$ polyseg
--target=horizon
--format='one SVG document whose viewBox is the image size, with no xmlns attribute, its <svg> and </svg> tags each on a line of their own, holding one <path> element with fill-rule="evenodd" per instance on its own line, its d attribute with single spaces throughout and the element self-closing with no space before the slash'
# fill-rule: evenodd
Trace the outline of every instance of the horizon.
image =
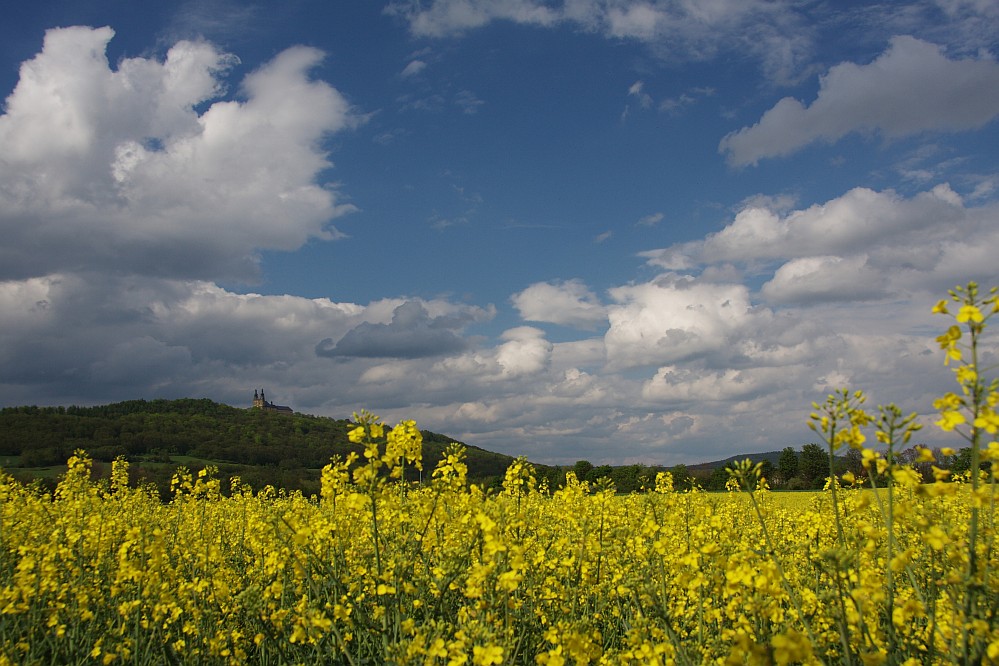
<svg viewBox="0 0 999 666">
<path fill-rule="evenodd" d="M 735 449 L 799 447 L 814 438 L 806 426 L 812 403 L 841 388 L 865 390 L 869 407 L 891 402 L 920 415 L 922 441 L 933 447 L 961 441 L 935 428 L 933 400 L 955 386 L 935 339 L 949 323 L 929 310 L 949 289 L 975 279 L 985 288 L 999 284 L 999 4 L 952 0 L 913 0 L 887 4 L 764 2 L 461 0 L 368 3 L 187 1 L 140 8 L 119 0 L 57 1 L 8 9 L 0 32 L 0 335 L 0 405 L 92 404 L 204 394 L 235 405 L 249 386 L 264 386 L 278 402 L 323 416 L 369 410 L 394 423 L 406 418 L 477 447 L 546 464 L 680 465 L 729 457 Z M 985 361 L 997 358 L 990 337 Z"/>
<path fill-rule="evenodd" d="M 250 411 L 256 408 L 251 398 L 251 404 L 247 406 L 225 403 L 206 396 L 200 397 L 188 397 L 168 399 L 159 398 L 151 400 L 140 398 L 96 405 L 22 405 L 0 406 L 0 409 L 87 409 L 105 407 L 131 402 L 152 402 L 156 400 L 162 400 L 167 402 L 187 400 L 196 401 L 206 401 L 229 408 Z M 680 466 L 687 468 L 701 468 L 718 463 L 729 462 L 733 459 L 740 459 L 781 454 L 785 448 L 791 448 L 798 453 L 807 445 L 812 444 L 823 446 L 814 441 L 809 441 L 798 446 L 784 447 L 778 449 L 730 454 L 722 458 L 670 465 L 637 463 L 611 464 L 612 467 L 640 465 L 670 469 Z M 344 416 L 313 414 L 292 409 L 291 413 L 285 412 L 281 415 L 296 415 L 311 418 L 353 421 L 355 414 Z M 489 453 L 499 453 L 458 439 L 445 432 L 437 432 L 416 423 L 418 429 L 447 437 L 456 441 L 463 445 L 481 449 Z M 593 462 L 585 459 L 580 459 L 569 463 L 548 464 L 530 460 L 532 464 L 556 467 L 570 467 L 579 462 Z M 384 425 L 391 427 L 396 424 L 383 421 Z M 835 458 L 843 458 L 843 454 L 836 454 Z M 595 466 L 608 463 L 596 463 Z"/>
</svg>

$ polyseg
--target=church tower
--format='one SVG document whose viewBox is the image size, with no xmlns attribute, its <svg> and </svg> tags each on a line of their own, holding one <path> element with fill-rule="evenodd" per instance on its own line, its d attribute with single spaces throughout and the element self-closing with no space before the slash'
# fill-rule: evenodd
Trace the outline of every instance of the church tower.
<svg viewBox="0 0 999 666">
<path fill-rule="evenodd" d="M 293 414 L 294 410 L 290 407 L 271 403 L 267 401 L 264 390 L 254 390 L 253 400 L 252 404 L 254 409 L 259 409 L 270 412 L 275 412 L 283 414 Z"/>
</svg>

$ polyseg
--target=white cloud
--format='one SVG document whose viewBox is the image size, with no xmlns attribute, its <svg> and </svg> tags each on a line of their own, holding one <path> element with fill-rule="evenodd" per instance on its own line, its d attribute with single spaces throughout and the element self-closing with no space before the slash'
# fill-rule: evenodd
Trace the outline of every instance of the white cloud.
<svg viewBox="0 0 999 666">
<path fill-rule="evenodd" d="M 637 98 L 641 107 L 644 108 L 650 108 L 653 103 L 652 97 L 647 93 L 643 91 L 644 85 L 643 81 L 637 81 L 629 87 L 628 92 L 629 96 L 633 96 Z"/>
<path fill-rule="evenodd" d="M 661 211 L 656 213 L 647 215 L 639 219 L 637 223 L 640 226 L 655 226 L 661 222 L 665 216 Z"/>
<path fill-rule="evenodd" d="M 507 377 L 514 377 L 537 374 L 546 368 L 549 362 L 553 345 L 545 339 L 543 330 L 532 327 L 524 326 L 508 330 L 501 336 L 505 341 L 497 347 L 496 358 L 502 369 L 503 375 Z"/>
<path fill-rule="evenodd" d="M 413 60 L 407 64 L 400 74 L 402 77 L 406 78 L 420 74 L 427 66 L 427 62 L 420 60 Z"/>
<path fill-rule="evenodd" d="M 497 405 L 490 405 L 480 402 L 467 402 L 461 404 L 454 413 L 455 418 L 462 421 L 469 421 L 482 424 L 493 424 L 500 421 L 500 411 Z"/>
<path fill-rule="evenodd" d="M 517 23 L 547 26 L 558 21 L 558 13 L 542 4 L 531 0 L 437 0 L 425 9 L 401 3 L 388 6 L 386 12 L 403 16 L 409 20 L 412 33 L 417 36 L 428 37 L 440 37 L 462 33 L 468 30 L 481 27 L 495 20 L 509 20 Z"/>
<path fill-rule="evenodd" d="M 660 29 L 660 25 L 665 24 L 667 17 L 651 5 L 646 3 L 633 3 L 622 8 L 614 7 L 610 8 L 605 17 L 609 34 L 614 37 L 624 37 L 647 41 L 652 40 Z"/>
<path fill-rule="evenodd" d="M 926 270 L 927 250 L 935 255 L 942 241 L 963 236 L 976 223 L 961 199 L 946 183 L 906 199 L 892 191 L 878 192 L 865 188 L 856 188 L 835 199 L 803 209 L 785 212 L 765 201 L 753 202 L 737 213 L 733 221 L 718 232 L 709 235 L 702 241 L 697 241 L 643 253 L 650 264 L 666 269 L 683 270 L 702 265 L 726 262 L 749 263 L 755 261 L 852 254 L 867 251 L 909 248 L 893 260 L 896 268 L 908 267 Z"/>
<path fill-rule="evenodd" d="M 614 39 L 630 39 L 646 44 L 662 59 L 706 60 L 725 50 L 749 53 L 758 59 L 768 78 L 779 83 L 787 82 L 799 74 L 812 49 L 810 31 L 799 10 L 791 2 L 766 2 L 758 0 L 714 0 L 710 2 L 691 2 L 672 0 L 565 0 L 561 3 L 538 0 L 434 0 L 427 5 L 399 2 L 391 3 L 385 12 L 405 18 L 413 35 L 424 37 L 442 37 L 460 35 L 498 20 L 540 27 L 552 27 L 568 24 Z M 633 85 L 628 92 L 642 96 L 640 86 Z M 640 104 L 645 104 L 646 97 L 640 97 Z"/>
<path fill-rule="evenodd" d="M 530 321 L 545 322 L 576 327 L 589 330 L 606 321 L 607 317 L 606 310 L 594 293 L 580 280 L 569 280 L 564 282 L 554 283 L 537 283 L 514 295 L 511 300 L 523 319 Z"/>
<path fill-rule="evenodd" d="M 999 114 L 999 63 L 985 55 L 974 59 L 948 59 L 938 46 L 907 36 L 893 38 L 887 50 L 870 64 L 843 63 L 831 68 L 821 79 L 817 99 L 808 107 L 788 96 L 765 113 L 757 124 L 730 134 L 722 139 L 719 149 L 733 166 L 755 165 L 761 159 L 788 155 L 815 141 L 834 142 L 853 132 L 879 133 L 890 139 L 930 131 L 958 131 L 980 128 Z"/>
<path fill-rule="evenodd" d="M 755 312 L 750 302 L 748 289 L 741 285 L 701 283 L 689 277 L 665 274 L 651 282 L 613 288 L 609 292 L 616 303 L 608 308 L 610 327 L 605 336 L 605 342 L 608 360 L 613 367 L 623 368 L 676 362 L 726 350 L 753 320 L 769 315 L 765 312 Z"/>
<path fill-rule="evenodd" d="M 664 366 L 657 371 L 654 377 L 646 382 L 643 387 L 643 397 L 648 400 L 657 402 L 694 404 L 706 402 L 727 402 L 752 398 L 765 391 L 773 391 L 779 389 L 787 376 L 785 369 L 759 368 L 748 370 L 727 369 L 722 371 L 707 371 L 690 367 Z"/>
<path fill-rule="evenodd" d="M 354 207 L 340 202 L 334 189 L 316 183 L 316 177 L 331 165 L 320 145 L 322 138 L 358 122 L 345 98 L 328 84 L 310 79 L 307 72 L 323 58 L 319 50 L 291 47 L 242 81 L 243 101 L 215 101 L 200 116 L 195 107 L 217 98 L 225 88 L 221 76 L 235 60 L 206 43 L 180 42 L 170 49 L 164 61 L 130 57 L 111 70 L 104 51 L 114 31 L 79 27 L 48 30 L 42 52 L 21 66 L 21 77 L 0 118 L 0 225 L 5 241 L 0 253 L 0 278 L 20 278 L 62 271 L 113 269 L 160 276 L 216 279 L 253 277 L 258 249 L 295 249 L 310 238 L 333 239 L 340 235 L 328 222 Z"/>
<path fill-rule="evenodd" d="M 994 202 L 977 207 L 968 206 L 948 185 L 940 185 L 906 199 L 891 191 L 877 192 L 859 187 L 835 199 L 800 210 L 778 211 L 756 202 L 739 212 L 727 226 L 702 240 L 642 253 L 651 266 L 669 270 L 702 271 L 702 282 L 724 269 L 713 281 L 725 282 L 738 276 L 734 267 L 764 279 L 756 299 L 774 306 L 805 305 L 836 301 L 850 303 L 902 298 L 929 290 L 935 294 L 971 279 L 987 281 L 998 274 L 990 250 L 999 240 L 999 207 Z"/>
<path fill-rule="evenodd" d="M 807 257 L 790 260 L 778 269 L 771 280 L 763 285 L 760 293 L 769 303 L 814 303 L 826 301 L 841 301 L 852 302 L 881 299 L 887 295 L 887 284 L 881 280 L 881 273 L 867 264 L 867 256 L 859 255 L 847 258 L 829 256 Z"/>
</svg>

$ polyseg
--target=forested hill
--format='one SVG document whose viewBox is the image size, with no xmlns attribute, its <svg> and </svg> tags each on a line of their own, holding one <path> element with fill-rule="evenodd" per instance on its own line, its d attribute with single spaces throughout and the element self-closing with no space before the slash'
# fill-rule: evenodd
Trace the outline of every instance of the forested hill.
<svg viewBox="0 0 999 666">
<path fill-rule="evenodd" d="M 746 459 L 750 459 L 754 462 L 758 462 L 769 461 L 772 465 L 776 466 L 783 451 L 771 451 L 762 453 L 750 453 L 734 455 L 724 459 L 710 462 L 688 465 L 687 469 L 692 472 L 701 471 L 712 471 L 716 469 L 729 467 L 732 463 Z"/>
<path fill-rule="evenodd" d="M 19 477 L 43 475 L 46 468 L 60 468 L 77 448 L 85 450 L 95 461 L 107 463 L 122 455 L 129 460 L 134 474 L 168 488 L 170 475 L 179 464 L 194 469 L 210 464 L 218 466 L 223 479 L 234 473 L 257 489 L 265 484 L 317 493 L 320 469 L 334 456 L 362 449 L 348 441 L 347 433 L 352 421 L 300 414 L 283 414 L 254 409 L 240 409 L 205 399 L 181 399 L 177 400 L 135 400 L 94 407 L 12 407 L 0 409 L 0 466 Z M 467 459 L 470 480 L 483 482 L 501 477 L 513 458 L 467 445 Z M 458 440 L 424 430 L 424 470 L 433 469 L 447 445 Z"/>
</svg>

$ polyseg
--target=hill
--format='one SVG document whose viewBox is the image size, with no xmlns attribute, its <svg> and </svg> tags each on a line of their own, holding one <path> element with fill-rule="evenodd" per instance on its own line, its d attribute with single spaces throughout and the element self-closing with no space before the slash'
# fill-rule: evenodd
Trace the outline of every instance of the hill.
<svg viewBox="0 0 999 666">
<path fill-rule="evenodd" d="M 701 472 L 705 471 L 709 472 L 716 469 L 728 467 L 731 463 L 744 460 L 748 458 L 755 462 L 769 461 L 772 465 L 776 466 L 781 454 L 781 450 L 761 453 L 748 453 L 731 456 L 722 460 L 695 464 L 686 466 L 690 472 Z"/>
<path fill-rule="evenodd" d="M 97 472 L 120 455 L 128 458 L 135 480 L 153 481 L 166 497 L 173 472 L 181 464 L 194 471 L 208 465 L 216 465 L 225 484 L 235 474 L 257 490 L 265 485 L 317 494 L 321 469 L 333 456 L 361 450 L 360 446 L 350 443 L 346 434 L 353 424 L 350 420 L 236 408 L 206 399 L 181 399 L 177 400 L 135 400 L 94 407 L 13 407 L 0 409 L 0 466 L 20 479 L 39 478 L 51 486 L 74 450 L 83 449 L 94 459 Z M 470 481 L 487 484 L 499 481 L 514 458 L 466 445 Z M 424 470 L 432 470 L 453 438 L 423 430 Z"/>
</svg>

